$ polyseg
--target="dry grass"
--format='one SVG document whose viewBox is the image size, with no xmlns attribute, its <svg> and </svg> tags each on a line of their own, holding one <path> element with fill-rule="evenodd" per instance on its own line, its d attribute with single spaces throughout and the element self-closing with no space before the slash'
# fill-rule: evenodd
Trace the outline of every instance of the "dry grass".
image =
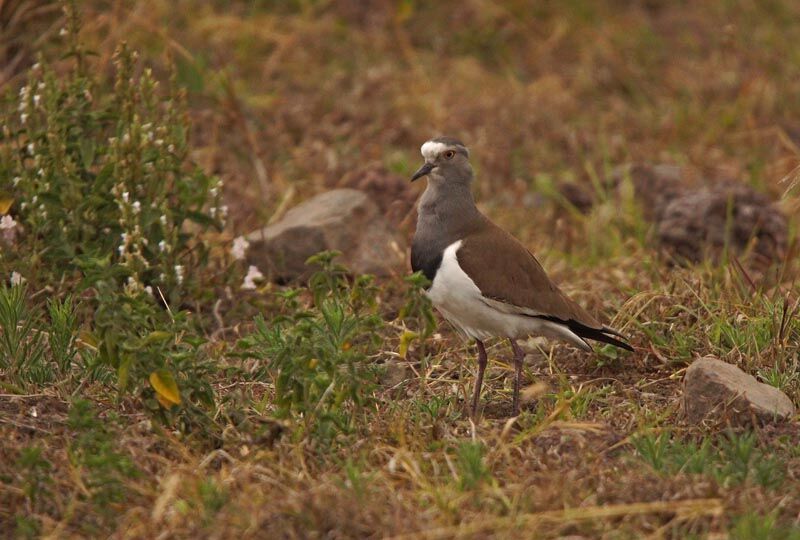
<svg viewBox="0 0 800 540">
<path fill-rule="evenodd" d="M 475 425 L 462 412 L 472 382 L 473 354 L 443 324 L 424 349 L 417 343 L 405 360 L 398 357 L 401 322 L 387 322 L 379 361 L 400 364 L 404 377 L 377 390 L 375 404 L 359 413 L 358 430 L 328 449 L 286 433 L 269 416 L 272 387 L 218 375 L 214 390 L 247 423 L 219 413 L 222 441 L 218 449 L 152 423 L 134 402 L 119 400 L 104 386 L 82 388 L 117 445 L 141 472 L 123 482 L 124 498 L 101 507 L 86 496 L 87 471 L 67 451 L 77 432 L 68 422 L 69 403 L 52 387 L 30 396 L 0 395 L 0 530 L 14 530 L 19 514 L 40 522 L 40 535 L 55 538 L 90 535 L 123 538 L 481 538 L 582 536 L 592 538 L 782 538 L 800 534 L 800 429 L 797 422 L 755 430 L 759 455 L 783 481 L 759 483 L 754 457 L 742 482 L 734 473 L 657 469 L 635 449 L 639 438 L 667 432 L 679 441 L 711 441 L 719 450 L 722 426 L 688 427 L 678 412 L 682 371 L 692 358 L 710 353 L 754 373 L 799 371 L 800 316 L 779 333 L 781 307 L 797 301 L 798 260 L 788 258 L 763 282 L 731 265 L 676 268 L 667 265 L 652 244 L 653 233 L 641 219 L 624 214 L 613 196 L 585 216 L 569 212 L 535 187 L 569 179 L 588 186 L 616 166 L 633 160 L 683 164 L 694 179 L 739 180 L 782 200 L 796 245 L 800 195 L 795 185 L 800 149 L 800 4 L 790 1 L 672 4 L 637 2 L 490 2 L 482 0 L 428 3 L 353 0 L 246 4 L 159 1 L 87 2 L 85 35 L 105 67 L 117 42 L 127 39 L 163 75 L 168 52 L 190 94 L 195 160 L 224 179 L 232 216 L 230 235 L 242 233 L 305 197 L 375 168 L 403 180 L 417 166 L 419 144 L 435 133 L 455 134 L 469 145 L 477 163 L 477 195 L 481 208 L 527 243 L 570 294 L 633 337 L 636 353 L 617 356 L 606 348 L 593 357 L 558 344 L 532 341 L 526 367 L 530 401 L 521 418 L 509 422 L 511 378 L 507 346 L 492 346 L 484 394 L 484 418 Z M 17 465 L 22 448 L 36 446 L 53 468 L 44 481 L 48 495 L 33 505 L 24 492 L 32 474 Z M 386 313 L 397 312 L 400 278 L 380 284 Z M 784 388 L 800 404 L 800 372 Z M 407 218 L 399 228 L 409 238 L 414 225 Z M 400 187 L 413 200 L 419 186 Z"/>
</svg>

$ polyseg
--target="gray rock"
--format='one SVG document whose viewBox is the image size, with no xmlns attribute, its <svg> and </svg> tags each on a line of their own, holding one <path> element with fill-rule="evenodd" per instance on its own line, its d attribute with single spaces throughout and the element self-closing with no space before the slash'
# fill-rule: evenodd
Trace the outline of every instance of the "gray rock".
<svg viewBox="0 0 800 540">
<path fill-rule="evenodd" d="M 755 419 L 757 424 L 790 419 L 795 413 L 795 408 L 789 397 L 776 388 L 760 382 L 737 367 L 712 357 L 705 357 L 697 360 L 687 369 L 683 384 L 683 410 L 688 420 L 693 423 L 698 423 L 708 418 L 728 420 L 733 424 L 740 425 L 752 424 Z"/>
<path fill-rule="evenodd" d="M 680 259 L 697 262 L 708 256 L 716 260 L 726 247 L 739 254 L 751 247 L 756 268 L 764 267 L 783 258 L 788 242 L 788 220 L 768 197 L 743 184 L 724 183 L 690 191 L 672 200 L 665 206 L 657 228 L 657 233 L 662 244 Z"/>
<path fill-rule="evenodd" d="M 409 378 L 409 370 L 406 362 L 393 359 L 389 359 L 384 366 L 385 369 L 381 377 L 381 383 L 384 387 L 391 388 L 396 387 Z"/>
<path fill-rule="evenodd" d="M 316 196 L 289 210 L 283 218 L 275 223 L 250 233 L 246 237 L 250 244 L 247 254 L 247 261 L 258 268 L 273 280 L 281 282 L 307 278 L 313 270 L 304 263 L 311 256 L 323 250 L 337 250 L 342 252 L 341 262 L 354 272 L 360 274 L 390 275 L 405 264 L 400 249 L 393 249 L 392 242 L 397 246 L 403 245 L 392 232 L 389 224 L 376 205 L 364 192 L 351 189 L 336 189 Z"/>
<path fill-rule="evenodd" d="M 788 247 L 788 219 L 768 196 L 757 192 L 747 184 L 734 181 L 713 181 L 707 178 L 699 178 L 678 166 L 662 164 L 637 163 L 619 167 L 613 171 L 607 181 L 607 188 L 617 187 L 628 177 L 634 188 L 635 197 L 639 200 L 645 219 L 655 224 L 660 245 L 679 263 L 698 262 L 705 259 L 718 260 L 726 248 L 738 255 L 750 255 L 743 262 L 753 270 L 764 270 L 772 264 L 782 260 Z"/>
</svg>

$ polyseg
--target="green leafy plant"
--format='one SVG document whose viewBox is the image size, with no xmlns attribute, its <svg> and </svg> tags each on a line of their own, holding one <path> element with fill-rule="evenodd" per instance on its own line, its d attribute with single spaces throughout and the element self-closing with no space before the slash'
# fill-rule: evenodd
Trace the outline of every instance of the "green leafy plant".
<svg viewBox="0 0 800 540">
<path fill-rule="evenodd" d="M 712 477 L 721 485 L 728 487 L 750 482 L 768 488 L 777 488 L 783 481 L 784 468 L 779 461 L 772 456 L 764 453 L 757 445 L 756 436 L 752 433 L 742 433 L 730 432 L 716 440 L 706 438 L 699 442 L 680 440 L 666 431 L 656 434 L 645 434 L 634 438 L 631 442 L 641 458 L 661 474 L 670 475 L 679 473 L 694 474 L 704 474 Z"/>
<path fill-rule="evenodd" d="M 63 299 L 55 298 L 49 300 L 47 305 L 50 322 L 49 345 L 52 358 L 62 376 L 68 373 L 77 354 L 76 340 L 77 336 L 77 317 L 72 298 L 69 294 Z"/>
<path fill-rule="evenodd" d="M 29 382 L 40 383 L 48 381 L 52 378 L 52 371 L 46 364 L 44 335 L 40 330 L 40 323 L 36 314 L 27 307 L 25 300 L 27 290 L 25 286 L 17 285 L 9 288 L 4 283 L 0 287 L 0 354 L 0 370 L 4 371 L 7 379 L 22 384 Z"/>
<path fill-rule="evenodd" d="M 38 512 L 52 496 L 50 492 L 52 465 L 43 455 L 44 451 L 40 445 L 22 448 L 16 462 L 16 468 L 22 479 L 21 483 L 27 502 L 28 509 L 30 513 Z"/>
<path fill-rule="evenodd" d="M 114 419 L 101 420 L 90 402 L 85 400 L 75 400 L 69 410 L 68 425 L 75 433 L 74 439 L 69 443 L 68 452 L 71 463 L 77 470 L 77 474 L 81 475 L 89 497 L 94 505 L 108 518 L 113 516 L 113 504 L 124 500 L 129 496 L 125 481 L 139 475 L 139 471 L 128 456 L 118 451 L 115 442 L 116 433 L 112 428 Z"/>
<path fill-rule="evenodd" d="M 75 3 L 66 3 L 65 51 L 72 64 L 57 73 L 43 58 L 29 71 L 28 78 L 18 94 L 6 98 L 0 110 L 3 125 L 0 143 L 0 194 L 11 203 L 12 216 L 5 216 L 13 236 L 3 239 L 14 247 L 0 250 L 0 274 L 28 283 L 28 290 L 50 289 L 49 327 L 29 316 L 21 288 L 1 293 L 0 304 L 3 346 L 7 349 L 0 365 L 14 379 L 39 383 L 69 376 L 72 366 L 84 367 L 83 376 L 114 373 L 119 392 L 133 392 L 155 404 L 153 408 L 163 414 L 176 407 L 181 412 L 214 402 L 207 376 L 209 359 L 202 353 L 202 322 L 185 308 L 213 300 L 208 234 L 224 225 L 227 209 L 221 203 L 221 181 L 202 172 L 190 159 L 185 94 L 177 85 L 174 74 L 164 90 L 148 67 L 139 65 L 137 54 L 122 43 L 114 54 L 115 77 L 111 83 L 93 69 L 90 56 L 79 38 L 80 22 Z M 79 325 L 85 335 L 90 350 L 76 349 Z M 82 301 L 77 307 L 71 297 L 79 295 Z M 46 341 L 51 357 L 44 355 Z"/>
<path fill-rule="evenodd" d="M 457 463 L 457 467 L 459 475 L 459 487 L 463 490 L 470 490 L 476 488 L 482 483 L 490 478 L 490 472 L 485 462 L 485 448 L 481 443 L 465 442 L 459 445 L 456 450 Z"/>
<path fill-rule="evenodd" d="M 321 268 L 311 276 L 307 289 L 288 289 L 278 294 L 283 314 L 269 321 L 260 316 L 255 319 L 255 332 L 242 342 L 254 355 L 268 362 L 268 372 L 275 385 L 276 414 L 280 417 L 300 420 L 305 429 L 324 440 L 329 440 L 337 433 L 350 431 L 354 411 L 371 401 L 371 390 L 377 382 L 379 368 L 371 358 L 379 344 L 378 329 L 382 323 L 375 302 L 375 289 L 370 276 L 359 276 L 350 281 L 346 268 L 333 262 L 337 252 L 323 252 L 309 259 L 308 263 Z M 304 305 L 301 299 L 310 297 L 311 305 Z"/>
<path fill-rule="evenodd" d="M 778 521 L 777 516 L 777 512 L 773 512 L 763 515 L 753 512 L 749 512 L 736 518 L 730 530 L 730 538 L 734 540 L 800 540 L 800 530 L 797 526 L 789 527 L 781 525 Z"/>
</svg>

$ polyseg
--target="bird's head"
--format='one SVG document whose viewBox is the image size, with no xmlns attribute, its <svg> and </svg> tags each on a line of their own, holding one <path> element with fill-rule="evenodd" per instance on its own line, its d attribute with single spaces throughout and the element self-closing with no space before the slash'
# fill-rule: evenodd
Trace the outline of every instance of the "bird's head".
<svg viewBox="0 0 800 540">
<path fill-rule="evenodd" d="M 425 142 L 421 147 L 421 153 L 425 162 L 414 174 L 411 179 L 412 182 L 424 176 L 428 176 L 430 181 L 445 183 L 470 183 L 473 176 L 472 168 L 469 162 L 469 152 L 465 145 L 455 138 L 449 137 L 438 137 Z"/>
</svg>

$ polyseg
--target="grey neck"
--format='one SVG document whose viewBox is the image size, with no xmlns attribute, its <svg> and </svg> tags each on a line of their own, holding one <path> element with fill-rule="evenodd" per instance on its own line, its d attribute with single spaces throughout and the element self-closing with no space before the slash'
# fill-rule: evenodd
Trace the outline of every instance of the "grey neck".
<svg viewBox="0 0 800 540">
<path fill-rule="evenodd" d="M 485 219 L 476 206 L 468 183 L 447 183 L 437 178 L 430 178 L 426 190 L 420 200 L 417 224 L 417 236 L 424 236 L 430 239 L 435 238 L 437 246 L 448 245 L 463 237 L 467 233 L 480 226 Z"/>
</svg>

